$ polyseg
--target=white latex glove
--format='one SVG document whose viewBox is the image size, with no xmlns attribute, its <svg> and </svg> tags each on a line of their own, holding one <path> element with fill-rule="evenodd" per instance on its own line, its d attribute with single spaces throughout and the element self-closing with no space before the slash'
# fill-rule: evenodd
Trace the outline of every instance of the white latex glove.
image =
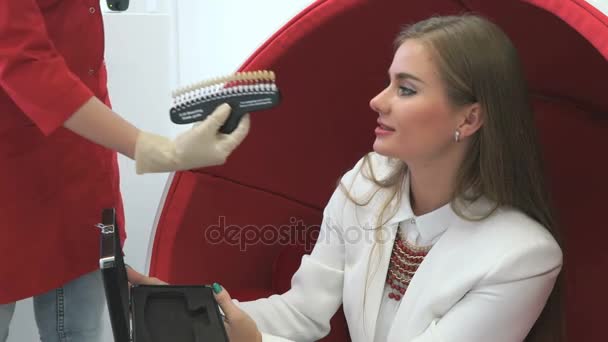
<svg viewBox="0 0 608 342">
<path fill-rule="evenodd" d="M 231 111 L 229 104 L 222 104 L 203 121 L 197 124 L 191 129 L 181 134 L 173 141 L 165 137 L 142 131 L 138 136 L 135 148 L 136 174 L 159 172 L 166 172 L 192 169 L 223 164 L 234 149 L 241 143 L 248 133 L 250 125 L 249 114 L 245 115 L 241 120 L 238 127 L 230 134 L 224 134 L 218 131 L 228 118 Z"/>
<path fill-rule="evenodd" d="M 127 273 L 127 277 L 129 285 L 167 285 L 169 284 L 155 277 L 150 277 L 140 273 L 135 270 L 131 267 L 125 264 L 125 266 Z"/>
</svg>

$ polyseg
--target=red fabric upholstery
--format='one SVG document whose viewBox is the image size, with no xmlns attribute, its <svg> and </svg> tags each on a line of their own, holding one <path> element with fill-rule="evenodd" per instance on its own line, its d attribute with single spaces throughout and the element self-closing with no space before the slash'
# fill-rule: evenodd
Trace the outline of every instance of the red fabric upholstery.
<svg viewBox="0 0 608 342">
<path fill-rule="evenodd" d="M 241 69 L 273 69 L 276 73 L 284 101 L 277 109 L 252 114 L 252 129 L 250 135 L 225 166 L 175 174 L 160 217 L 155 238 L 150 273 L 174 283 L 208 283 L 219 281 L 239 300 L 285 292 L 302 255 L 313 246 L 324 207 L 340 176 L 371 148 L 376 115 L 369 109 L 368 102 L 383 86 L 392 56 L 392 41 L 402 24 L 416 21 L 435 14 L 448 14 L 472 11 L 486 15 L 506 31 L 519 49 L 532 92 L 548 168 L 547 173 L 566 241 L 567 319 L 569 341 L 608 341 L 608 332 L 601 328 L 608 295 L 603 289 L 608 285 L 608 252 L 604 245 L 608 235 L 602 211 L 608 189 L 608 157 L 608 103 L 604 83 L 608 78 L 608 18 L 582 0 L 438 0 L 425 2 L 400 0 L 319 0 L 290 21 L 251 56 Z M 332 333 L 323 341 L 344 341 L 348 339 L 343 315 L 339 312 L 332 322 Z"/>
<path fill-rule="evenodd" d="M 566 252 L 565 267 L 568 341 L 608 341 L 608 333 L 603 327 L 608 295 L 605 290 L 608 283 L 608 249 L 604 246 L 608 238 L 608 232 L 602 213 L 606 205 L 608 162 L 606 157 L 608 145 L 608 111 L 600 112 L 586 111 L 566 102 L 543 99 L 536 102 L 535 107 L 546 159 L 549 179 L 557 212 L 557 217 L 563 231 Z"/>
<path fill-rule="evenodd" d="M 246 288 L 242 289 L 238 289 L 237 291 L 230 291 L 231 298 L 237 299 L 241 301 L 249 301 L 268 297 L 274 294 L 274 291 L 269 290 L 265 289 L 257 289 Z"/>
</svg>

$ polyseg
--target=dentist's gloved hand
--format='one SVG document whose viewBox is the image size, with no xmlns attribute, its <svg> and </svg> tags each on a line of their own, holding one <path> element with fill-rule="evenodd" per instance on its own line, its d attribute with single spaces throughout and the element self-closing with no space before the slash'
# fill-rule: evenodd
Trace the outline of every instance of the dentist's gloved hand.
<svg viewBox="0 0 608 342">
<path fill-rule="evenodd" d="M 140 273 L 135 270 L 131 267 L 125 264 L 125 267 L 127 272 L 127 276 L 128 282 L 130 286 L 135 285 L 167 285 L 169 284 L 155 277 L 150 277 Z"/>
<path fill-rule="evenodd" d="M 166 172 L 192 169 L 223 164 L 234 149 L 238 147 L 248 133 L 250 125 L 249 115 L 244 115 L 237 128 L 231 134 L 224 134 L 218 131 L 228 118 L 231 111 L 229 104 L 222 104 L 203 121 L 197 124 L 191 129 L 181 134 L 173 141 L 165 137 L 143 131 L 139 133 L 135 148 L 136 174 L 159 172 Z"/>
</svg>

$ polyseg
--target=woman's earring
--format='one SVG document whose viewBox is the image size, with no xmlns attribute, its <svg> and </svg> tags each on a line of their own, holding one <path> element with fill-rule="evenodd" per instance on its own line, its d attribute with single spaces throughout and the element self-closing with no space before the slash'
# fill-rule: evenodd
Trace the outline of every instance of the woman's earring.
<svg viewBox="0 0 608 342">
<path fill-rule="evenodd" d="M 460 140 L 460 134 L 461 134 L 459 130 L 456 130 L 454 134 L 454 140 L 457 144 Z"/>
</svg>

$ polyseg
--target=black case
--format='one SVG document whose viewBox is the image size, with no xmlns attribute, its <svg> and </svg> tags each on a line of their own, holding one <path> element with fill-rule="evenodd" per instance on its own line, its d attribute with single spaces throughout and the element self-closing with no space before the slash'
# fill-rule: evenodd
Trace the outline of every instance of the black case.
<svg viewBox="0 0 608 342">
<path fill-rule="evenodd" d="M 134 286 L 129 289 L 114 209 L 104 209 L 102 216 L 102 223 L 97 226 L 101 229 L 100 240 L 100 266 L 103 278 L 108 308 L 115 342 L 163 342 L 167 341 L 178 342 L 228 342 L 221 315 L 210 286 L 180 286 L 176 285 L 158 286 Z"/>
</svg>

